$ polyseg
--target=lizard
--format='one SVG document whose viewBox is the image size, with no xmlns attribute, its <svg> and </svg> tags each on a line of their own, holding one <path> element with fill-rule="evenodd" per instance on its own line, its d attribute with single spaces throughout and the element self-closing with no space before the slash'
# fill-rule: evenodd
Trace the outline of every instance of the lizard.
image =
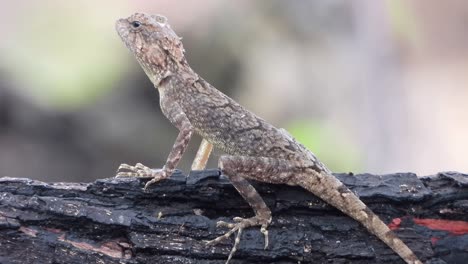
<svg viewBox="0 0 468 264">
<path fill-rule="evenodd" d="M 300 186 L 357 221 L 391 248 L 408 264 L 423 264 L 404 242 L 346 186 L 332 175 L 331 171 L 310 151 L 292 137 L 286 130 L 276 128 L 215 88 L 202 78 L 189 66 L 181 39 L 170 26 L 165 16 L 136 13 L 126 18 L 118 19 L 115 26 L 120 37 L 159 92 L 161 111 L 179 131 L 179 133 L 162 169 L 152 169 L 140 163 L 133 166 L 124 163 L 119 166 L 116 177 L 134 177 L 151 178 L 145 185 L 144 190 L 153 184 L 171 176 L 178 164 L 193 134 L 197 133 L 210 144 L 228 154 L 219 158 L 218 167 L 253 210 L 255 215 L 249 218 L 235 217 L 231 223 L 219 221 L 216 227 L 226 227 L 230 231 L 206 243 L 211 247 L 235 234 L 234 244 L 231 250 L 226 263 L 231 260 L 239 245 L 242 231 L 247 228 L 259 226 L 265 238 L 265 250 L 268 246 L 268 227 L 272 220 L 272 213 L 262 198 L 248 180 L 254 180 L 267 183 Z"/>
</svg>

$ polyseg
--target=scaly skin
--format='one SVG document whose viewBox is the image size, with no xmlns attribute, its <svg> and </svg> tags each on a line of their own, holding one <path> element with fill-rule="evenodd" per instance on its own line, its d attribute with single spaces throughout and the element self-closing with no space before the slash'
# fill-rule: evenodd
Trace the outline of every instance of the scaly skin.
<svg viewBox="0 0 468 264">
<path fill-rule="evenodd" d="M 196 74 L 188 65 L 180 39 L 170 27 L 165 17 L 158 15 L 151 15 L 136 13 L 128 18 L 117 20 L 116 27 L 118 33 L 127 47 L 131 50 L 146 73 L 160 93 L 160 104 L 163 113 L 180 131 L 163 169 L 159 170 L 152 170 L 141 164 L 134 166 L 123 164 L 119 167 L 118 177 L 134 176 L 152 178 L 145 187 L 170 176 L 176 167 L 194 131 L 214 146 L 230 154 L 219 159 L 219 167 L 255 212 L 255 216 L 247 219 L 234 218 L 235 223 L 218 222 L 218 225 L 230 228 L 229 232 L 209 242 L 208 245 L 213 245 L 237 232 L 235 242 L 227 261 L 231 259 L 238 246 L 243 229 L 254 226 L 260 226 L 266 240 L 265 247 L 269 246 L 267 226 L 271 223 L 271 212 L 257 192 L 246 179 L 252 179 L 263 182 L 301 186 L 361 223 L 372 233 L 381 239 L 408 263 L 415 264 L 422 263 L 408 247 L 357 197 L 346 187 L 332 175 L 330 171 L 308 150 L 284 130 L 276 128 L 246 109 L 230 98 L 216 89 Z"/>
</svg>

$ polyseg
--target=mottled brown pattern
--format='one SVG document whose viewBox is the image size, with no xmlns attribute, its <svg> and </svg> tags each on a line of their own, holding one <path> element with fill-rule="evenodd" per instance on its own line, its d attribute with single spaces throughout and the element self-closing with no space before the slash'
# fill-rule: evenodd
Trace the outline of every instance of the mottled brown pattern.
<svg viewBox="0 0 468 264">
<path fill-rule="evenodd" d="M 271 212 L 257 192 L 246 179 L 254 179 L 259 181 L 280 184 L 299 185 L 363 224 L 369 231 L 379 237 L 408 263 L 415 264 L 421 263 L 408 247 L 390 231 L 386 225 L 374 214 L 354 194 L 332 175 L 330 171 L 308 150 L 283 129 L 278 129 L 246 109 L 199 77 L 189 66 L 184 56 L 184 50 L 180 39 L 170 27 L 164 16 L 137 13 L 128 18 L 117 21 L 116 28 L 121 38 L 133 53 L 146 73 L 160 93 L 162 112 L 181 131 L 162 171 L 164 177 L 168 177 L 177 165 L 190 139 L 192 132 L 196 132 L 213 145 L 229 154 L 220 158 L 219 166 L 241 195 L 255 211 L 255 216 L 247 219 L 235 218 L 235 223 L 220 222 L 219 225 L 232 229 L 224 235 L 208 242 L 213 245 L 237 232 L 234 245 L 229 256 L 228 261 L 232 258 L 238 246 L 242 229 L 260 225 L 268 246 L 268 236 L 267 227 L 271 221 Z M 152 171 L 143 165 L 131 166 L 124 164 L 120 168 L 131 172 L 119 172 L 120 176 L 154 177 L 148 185 L 162 179 L 160 171 Z"/>
</svg>

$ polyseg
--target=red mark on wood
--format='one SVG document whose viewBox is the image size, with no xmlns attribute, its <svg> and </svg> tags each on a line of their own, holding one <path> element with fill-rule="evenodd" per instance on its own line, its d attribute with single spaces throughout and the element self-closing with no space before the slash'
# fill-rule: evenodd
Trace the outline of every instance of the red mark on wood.
<svg viewBox="0 0 468 264">
<path fill-rule="evenodd" d="M 468 232 L 468 222 L 462 221 L 443 220 L 441 219 L 420 219 L 414 218 L 413 220 L 416 224 L 427 227 L 434 230 L 440 230 L 450 232 L 451 234 L 458 235 L 467 234 Z"/>
<path fill-rule="evenodd" d="M 388 226 L 391 230 L 395 230 L 399 228 L 402 221 L 401 218 L 394 218 L 391 223 L 388 224 Z"/>
<path fill-rule="evenodd" d="M 52 233 L 59 234 L 63 232 L 63 230 L 57 228 L 53 228 L 48 227 L 44 228 L 45 230 L 50 232 Z"/>
<path fill-rule="evenodd" d="M 81 241 L 75 241 L 66 239 L 65 236 L 59 236 L 59 240 L 70 244 L 75 247 L 83 250 L 94 251 L 100 253 L 105 254 L 111 257 L 118 258 L 123 258 L 128 259 L 132 256 L 119 245 L 117 240 L 112 240 L 101 244 L 97 243 L 92 243 Z"/>
<path fill-rule="evenodd" d="M 22 226 L 18 229 L 22 232 L 27 235 L 34 237 L 36 237 L 38 232 L 37 230 L 24 226 Z"/>
</svg>

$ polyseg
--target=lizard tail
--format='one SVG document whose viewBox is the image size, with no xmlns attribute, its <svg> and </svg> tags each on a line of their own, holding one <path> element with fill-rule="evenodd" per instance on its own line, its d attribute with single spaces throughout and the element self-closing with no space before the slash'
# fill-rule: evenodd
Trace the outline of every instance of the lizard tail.
<svg viewBox="0 0 468 264">
<path fill-rule="evenodd" d="M 388 226 L 375 214 L 350 190 L 331 174 L 325 172 L 319 173 L 314 172 L 313 177 L 309 174 L 298 177 L 304 177 L 299 180 L 301 186 L 336 208 L 364 225 L 369 231 L 380 239 L 391 248 L 408 264 L 423 264 L 412 251 L 412 250 L 407 247 L 405 243 L 396 236 L 394 232 L 390 230 Z"/>
</svg>

